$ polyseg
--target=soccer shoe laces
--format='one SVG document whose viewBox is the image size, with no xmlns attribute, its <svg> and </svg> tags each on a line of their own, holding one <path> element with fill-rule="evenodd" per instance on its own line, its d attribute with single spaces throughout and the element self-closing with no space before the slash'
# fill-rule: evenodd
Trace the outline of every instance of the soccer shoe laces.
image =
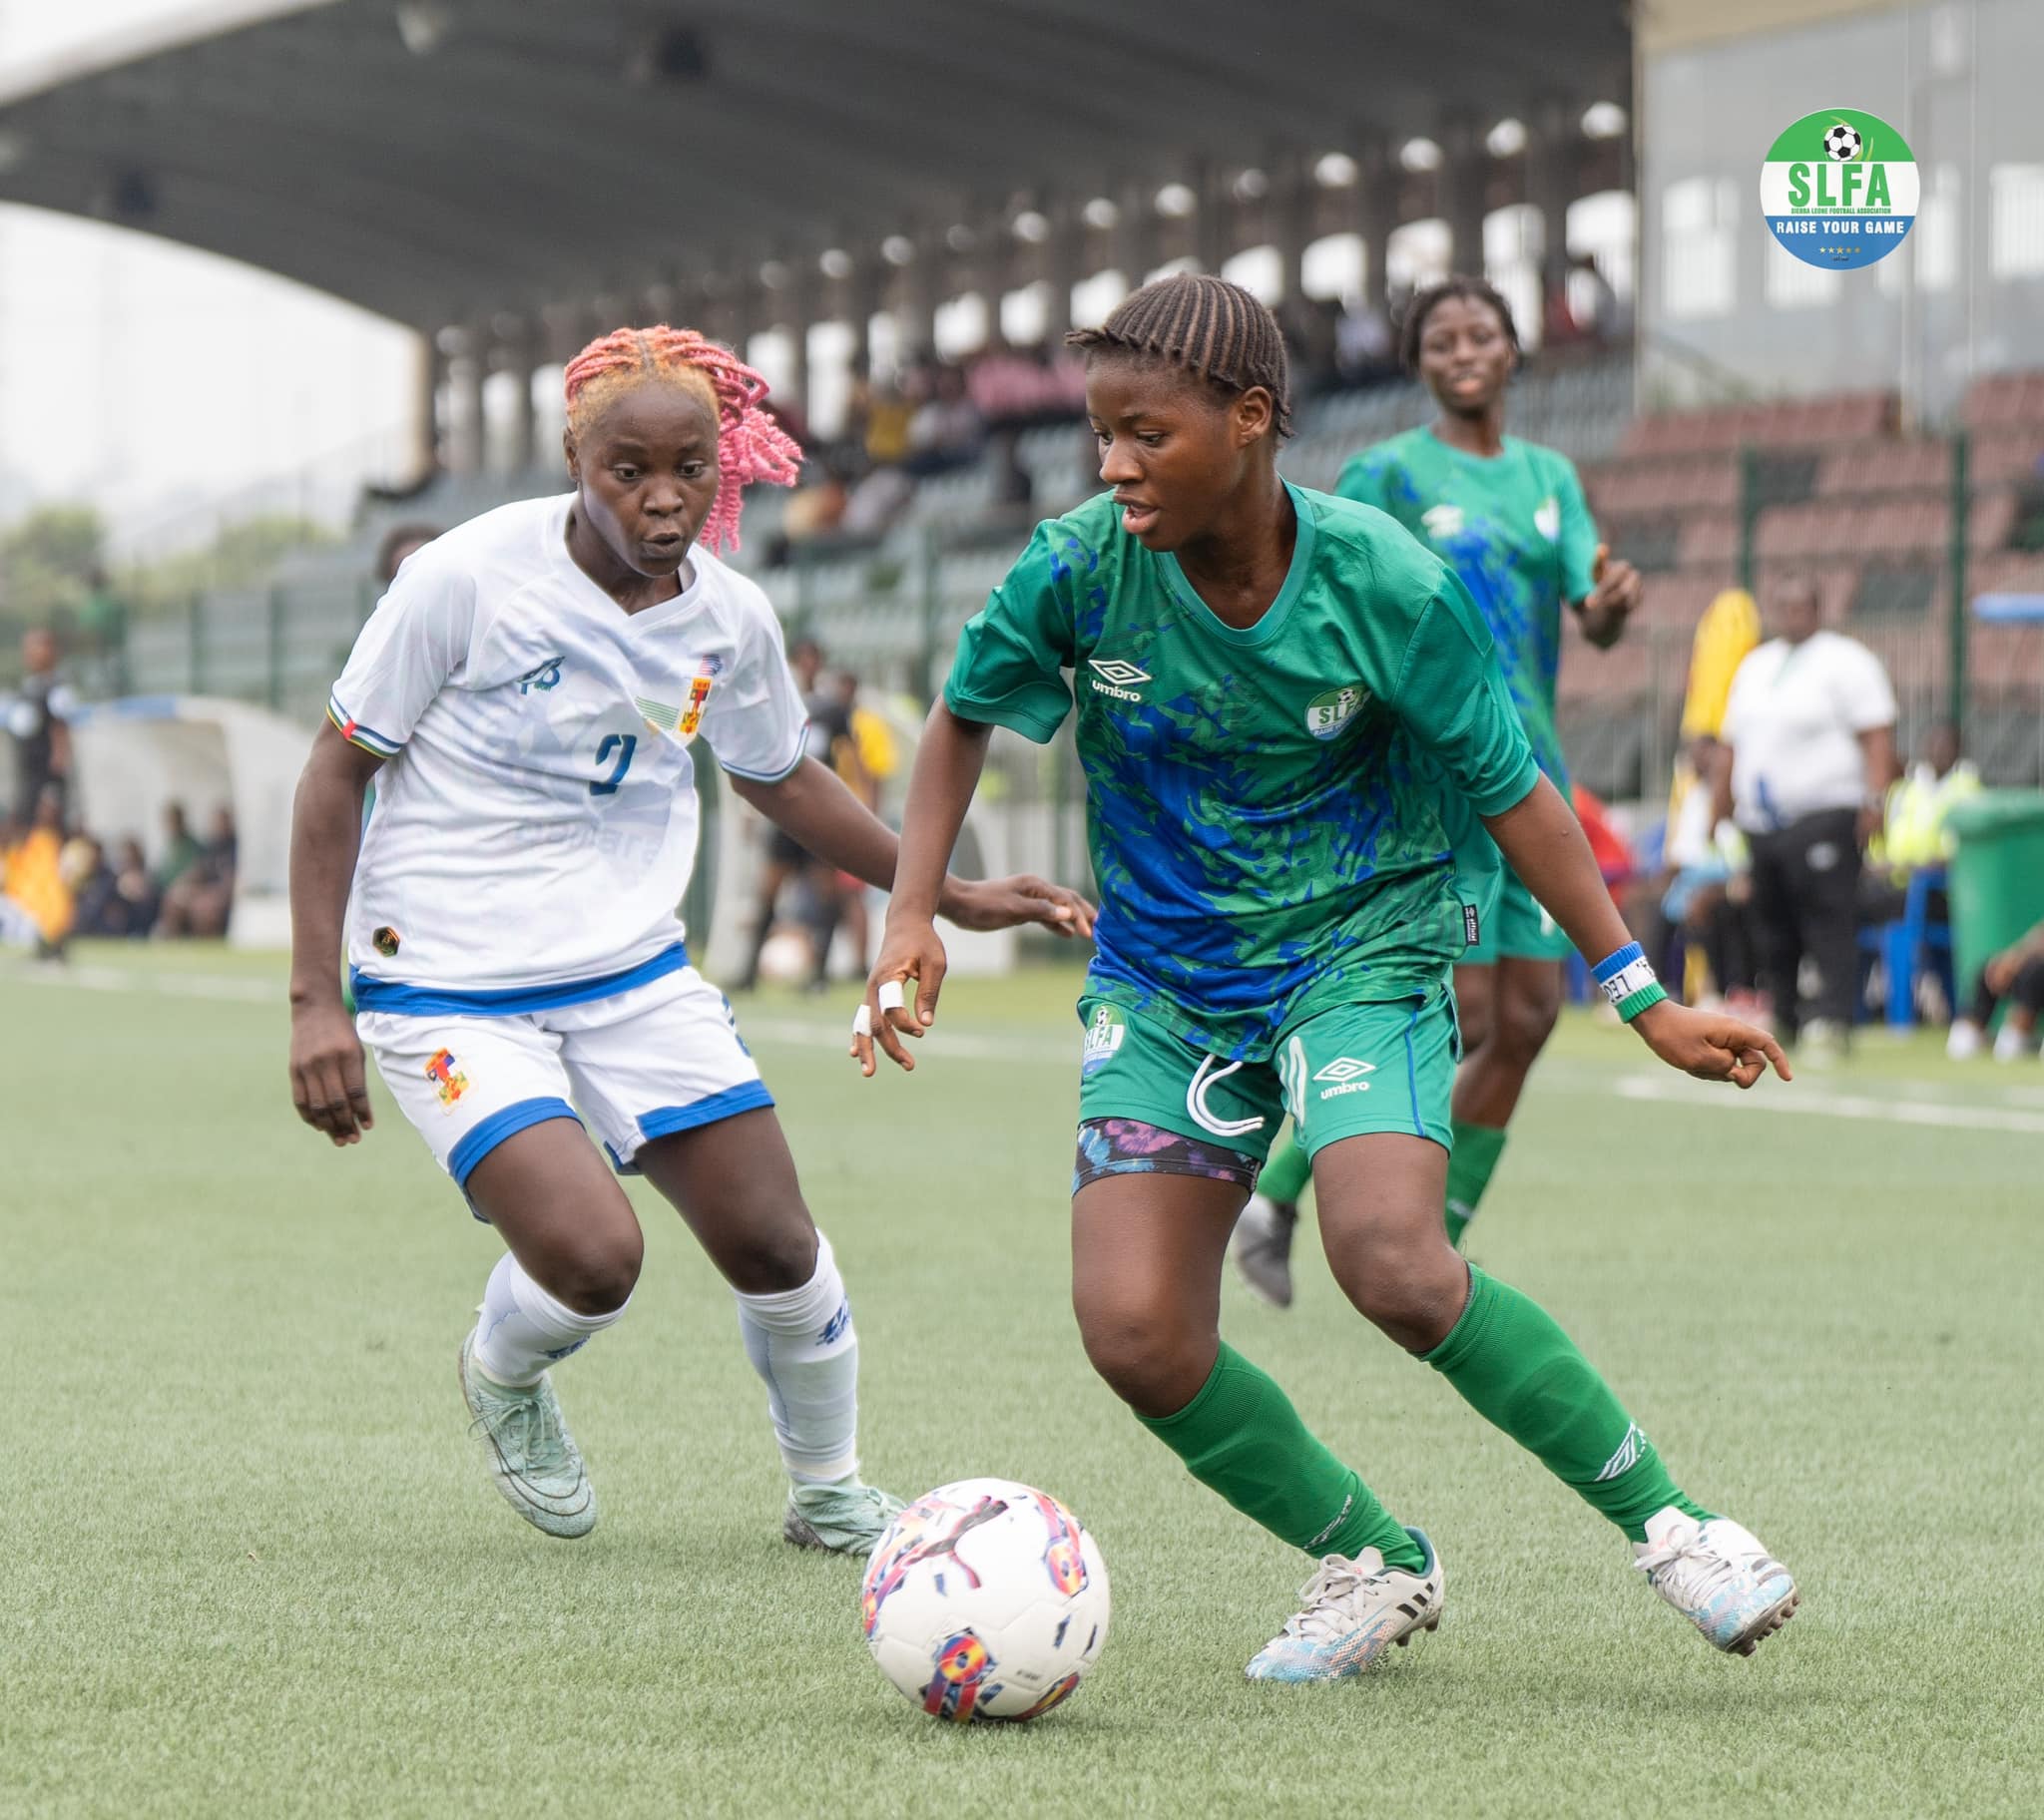
<svg viewBox="0 0 2044 1820">
<path fill-rule="evenodd" d="M 536 1386 L 521 1395 L 515 1389 L 486 1391 L 482 1397 L 483 1411 L 472 1420 L 472 1430 L 481 1430 L 490 1438 L 506 1468 L 517 1473 L 529 1467 L 546 1442 L 548 1428 L 544 1398 Z"/>
<path fill-rule="evenodd" d="M 1700 1607 L 1730 1584 L 1742 1581 L 1748 1573 L 1737 1561 L 1709 1544 L 1703 1524 L 1694 1524 L 1685 1531 L 1672 1535 L 1667 1543 L 1636 1556 L 1635 1564 L 1658 1589 L 1664 1586 L 1687 1607 Z"/>
<path fill-rule="evenodd" d="M 1365 1572 L 1360 1564 L 1332 1555 L 1322 1560 L 1314 1575 L 1299 1592 L 1300 1610 L 1285 1621 L 1284 1634 L 1316 1642 L 1339 1638 L 1354 1628 L 1357 1614 L 1353 1603 L 1366 1588 L 1384 1582 L 1384 1571 Z"/>
</svg>

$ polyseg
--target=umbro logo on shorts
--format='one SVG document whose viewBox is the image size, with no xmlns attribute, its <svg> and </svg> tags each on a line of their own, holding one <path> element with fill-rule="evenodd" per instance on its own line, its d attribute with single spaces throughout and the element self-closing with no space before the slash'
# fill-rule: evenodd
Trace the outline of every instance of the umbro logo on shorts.
<svg viewBox="0 0 2044 1820">
<path fill-rule="evenodd" d="M 1119 699 L 1140 700 L 1140 694 L 1130 685 L 1151 681 L 1152 676 L 1136 665 L 1122 660 L 1089 660 L 1089 668 L 1097 674 L 1092 685 L 1097 691 Z"/>
<path fill-rule="evenodd" d="M 1375 1064 L 1344 1057 L 1337 1058 L 1317 1071 L 1312 1078 L 1317 1083 L 1326 1084 L 1318 1096 L 1321 1101 L 1346 1094 L 1369 1091 L 1369 1082 L 1364 1078 L 1375 1071 Z"/>
</svg>

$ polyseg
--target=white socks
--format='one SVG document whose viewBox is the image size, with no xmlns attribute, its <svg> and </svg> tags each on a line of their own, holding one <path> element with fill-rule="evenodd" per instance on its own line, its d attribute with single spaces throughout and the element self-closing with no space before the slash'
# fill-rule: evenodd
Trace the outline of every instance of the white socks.
<svg viewBox="0 0 2044 1820">
<path fill-rule="evenodd" d="M 617 1322 L 630 1302 L 604 1314 L 584 1315 L 568 1308 L 524 1271 L 509 1251 L 499 1261 L 489 1278 L 472 1347 L 472 1358 L 486 1377 L 509 1388 L 534 1385 L 549 1366 L 578 1350 L 594 1334 Z"/>
<path fill-rule="evenodd" d="M 774 1294 L 736 1294 L 743 1339 L 751 1362 L 768 1388 L 770 1413 L 785 1466 L 795 1482 L 829 1483 L 855 1473 L 857 1343 L 848 1303 L 828 1239 L 818 1232 L 816 1267 L 808 1284 Z"/>
</svg>

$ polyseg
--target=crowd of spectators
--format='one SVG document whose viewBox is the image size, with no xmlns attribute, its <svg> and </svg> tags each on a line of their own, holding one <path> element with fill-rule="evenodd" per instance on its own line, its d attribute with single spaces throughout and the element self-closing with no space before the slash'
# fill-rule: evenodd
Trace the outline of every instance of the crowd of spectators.
<svg viewBox="0 0 2044 1820">
<path fill-rule="evenodd" d="M 13 736 L 17 775 L 10 808 L 0 816 L 0 944 L 59 958 L 73 937 L 149 938 L 216 938 L 226 934 L 231 917 L 237 870 L 237 831 L 230 807 L 217 806 L 204 839 L 194 833 L 182 802 L 166 806 L 158 858 L 153 865 L 133 832 L 112 840 L 82 825 L 76 811 L 70 719 L 76 702 L 61 674 L 55 636 L 40 628 L 25 635 L 22 648 L 23 678 L 6 703 L 5 724 Z"/>
<path fill-rule="evenodd" d="M 797 409 L 775 407 L 807 455 L 802 483 L 790 500 L 767 554 L 777 567 L 797 554 L 838 555 L 869 548 L 881 541 L 907 508 L 918 481 L 992 462 L 992 494 L 959 533 L 1004 534 L 1030 525 L 1034 506 L 1032 476 L 1019 458 L 1017 438 L 1035 427 L 1079 423 L 1084 417 L 1084 365 L 1064 347 L 1019 346 L 998 337 L 982 351 L 956 362 L 921 351 L 891 377 L 856 377 L 844 427 L 832 438 L 815 437 Z M 1396 326 L 1410 291 L 1399 291 L 1387 306 L 1294 294 L 1275 310 L 1287 343 L 1294 397 L 1388 384 L 1400 378 Z M 1591 255 L 1573 257 L 1567 285 L 1557 286 L 1543 305 L 1543 346 L 1558 349 L 1605 344 L 1629 331 L 1619 298 Z"/>
</svg>

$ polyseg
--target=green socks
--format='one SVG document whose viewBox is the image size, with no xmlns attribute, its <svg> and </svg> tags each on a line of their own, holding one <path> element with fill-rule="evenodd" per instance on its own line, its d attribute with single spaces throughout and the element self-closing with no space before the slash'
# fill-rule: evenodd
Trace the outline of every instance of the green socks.
<svg viewBox="0 0 2044 1820">
<path fill-rule="evenodd" d="M 1532 1300 L 1471 1265 L 1469 1297 L 1461 1317 L 1446 1338 L 1423 1358 L 1481 1415 L 1537 1457 L 1553 1473 L 1636 1542 L 1645 1541 L 1644 1519 L 1670 1505 L 1699 1520 L 1712 1515 L 1686 1498 L 1671 1480 L 1657 1453 L 1606 1384 L 1556 1322 Z"/>
<path fill-rule="evenodd" d="M 1257 1191 L 1276 1202 L 1296 1204 L 1310 1178 L 1310 1159 L 1297 1138 L 1295 1127 L 1290 1130 L 1265 1165 L 1258 1178 Z"/>
<path fill-rule="evenodd" d="M 1450 1243 L 1459 1249 L 1466 1229 L 1475 1216 L 1482 1195 L 1495 1168 L 1506 1139 L 1505 1130 L 1471 1125 L 1456 1120 L 1452 1122 L 1452 1146 L 1446 1180 L 1445 1227 Z"/>
<path fill-rule="evenodd" d="M 1359 1479 L 1307 1430 L 1284 1393 L 1274 1380 L 1223 1342 L 1212 1375 L 1191 1403 L 1171 1417 L 1138 1419 L 1183 1460 L 1191 1475 L 1281 1540 L 1315 1557 L 1337 1554 L 1352 1559 L 1364 1548 L 1378 1548 L 1386 1565 L 1417 1572 L 1425 1556 Z"/>
</svg>

